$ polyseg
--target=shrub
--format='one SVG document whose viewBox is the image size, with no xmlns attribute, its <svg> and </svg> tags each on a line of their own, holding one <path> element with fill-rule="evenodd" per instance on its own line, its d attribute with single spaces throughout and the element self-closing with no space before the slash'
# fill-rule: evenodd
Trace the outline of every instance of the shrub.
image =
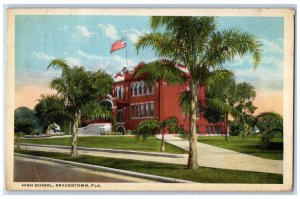
<svg viewBox="0 0 300 199">
<path fill-rule="evenodd" d="M 265 112 L 260 114 L 259 114 L 256 119 L 256 125 L 261 133 L 263 133 L 262 139 L 261 141 L 262 145 L 266 146 L 267 147 L 271 142 L 272 138 L 277 136 L 279 137 L 283 137 L 283 119 L 281 115 L 273 112 Z"/>
<path fill-rule="evenodd" d="M 232 136 L 236 136 L 240 135 L 240 134 L 243 130 L 243 126 L 240 122 L 236 121 L 229 121 L 229 134 Z"/>
</svg>

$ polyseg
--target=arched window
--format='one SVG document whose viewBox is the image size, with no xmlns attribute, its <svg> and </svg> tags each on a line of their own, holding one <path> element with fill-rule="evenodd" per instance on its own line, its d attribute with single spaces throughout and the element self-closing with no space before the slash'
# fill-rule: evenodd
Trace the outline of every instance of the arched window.
<svg viewBox="0 0 300 199">
<path fill-rule="evenodd" d="M 154 82 L 151 86 L 151 93 L 154 93 L 154 87 L 155 89 Z"/>
<path fill-rule="evenodd" d="M 148 94 L 149 92 L 149 84 L 147 82 L 145 85 L 146 88 L 145 91 L 146 89 L 145 93 Z"/>
<path fill-rule="evenodd" d="M 138 83 L 136 83 L 136 95 L 139 95 L 140 93 L 140 84 Z"/>
<path fill-rule="evenodd" d="M 143 95 L 144 93 L 145 83 L 142 81 L 140 84 L 140 94 Z"/>
<path fill-rule="evenodd" d="M 119 98 L 122 98 L 123 96 L 123 87 L 120 87 L 119 92 Z"/>
<path fill-rule="evenodd" d="M 148 103 L 146 104 L 145 105 L 145 112 L 146 110 L 145 115 L 145 116 L 149 116 L 149 107 Z"/>
<path fill-rule="evenodd" d="M 131 84 L 131 88 L 132 96 L 136 95 L 135 94 L 135 83 L 133 83 Z"/>
<path fill-rule="evenodd" d="M 122 86 L 121 93 L 121 98 L 125 97 L 124 96 L 124 88 Z"/>
<path fill-rule="evenodd" d="M 115 91 L 116 89 L 116 97 L 119 98 L 119 89 L 121 88 L 117 87 L 116 87 Z"/>
</svg>

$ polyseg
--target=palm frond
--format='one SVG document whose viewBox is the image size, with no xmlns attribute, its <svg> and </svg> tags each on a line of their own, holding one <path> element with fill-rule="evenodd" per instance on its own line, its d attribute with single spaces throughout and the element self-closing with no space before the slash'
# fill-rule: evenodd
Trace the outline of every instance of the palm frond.
<svg viewBox="0 0 300 199">
<path fill-rule="evenodd" d="M 212 33 L 211 39 L 207 46 L 206 51 L 206 56 L 207 64 L 211 66 L 215 66 L 220 65 L 227 61 L 233 61 L 237 56 L 242 57 L 248 53 L 252 54 L 253 67 L 256 68 L 261 61 L 262 53 L 262 43 L 252 34 L 247 33 L 235 28 L 230 28 L 232 29 L 228 29 Z"/>
<path fill-rule="evenodd" d="M 61 58 L 55 58 L 57 59 L 53 59 L 49 64 L 47 67 L 47 69 L 52 68 L 50 67 L 61 69 L 63 71 L 65 71 L 69 69 L 71 67 L 67 64 L 66 60 L 65 60 Z"/>
<path fill-rule="evenodd" d="M 179 104 L 180 105 L 182 112 L 183 110 L 183 114 L 185 115 L 186 118 L 187 116 L 190 112 L 190 93 L 189 91 L 185 91 L 180 93 L 179 94 L 179 100 L 178 98 Z"/>
<path fill-rule="evenodd" d="M 185 63 L 184 53 L 181 52 L 187 51 L 186 50 L 182 44 L 177 39 L 173 37 L 168 33 L 150 33 L 144 35 L 140 37 L 139 38 L 135 45 L 137 52 L 137 53 L 142 49 L 150 48 L 155 53 L 157 57 L 159 57 L 163 59 L 170 59 L 175 62 L 181 62 Z"/>
<path fill-rule="evenodd" d="M 223 81 L 223 82 L 228 80 L 228 81 L 234 78 L 234 73 L 232 71 L 224 69 L 220 69 L 222 70 L 216 70 L 212 72 L 208 73 L 207 78 L 206 76 L 206 81 L 205 81 L 208 88 L 216 86 L 218 84 Z"/>
<path fill-rule="evenodd" d="M 229 105 L 225 102 L 219 99 L 215 98 L 216 99 L 207 98 L 207 103 L 208 103 L 217 109 L 222 112 L 231 114 L 234 118 L 238 120 L 243 122 L 244 120 L 244 118 L 243 113 L 239 112 L 238 110 L 233 107 Z"/>
<path fill-rule="evenodd" d="M 149 82 L 154 82 L 159 80 L 163 80 L 169 83 L 170 84 L 184 84 L 187 80 L 186 74 L 176 67 L 176 63 L 166 60 L 157 60 L 159 61 L 155 61 L 148 63 L 141 67 L 137 69 L 135 74 L 134 77 L 136 78 L 145 77 L 146 81 Z"/>
</svg>

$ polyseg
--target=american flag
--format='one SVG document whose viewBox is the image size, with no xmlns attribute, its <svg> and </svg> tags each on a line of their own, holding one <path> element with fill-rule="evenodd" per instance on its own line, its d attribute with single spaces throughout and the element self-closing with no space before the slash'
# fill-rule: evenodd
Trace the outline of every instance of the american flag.
<svg viewBox="0 0 300 199">
<path fill-rule="evenodd" d="M 110 53 L 111 53 L 118 50 L 126 47 L 126 42 L 124 42 L 124 39 L 126 38 L 122 38 L 122 39 L 115 41 L 111 47 Z"/>
</svg>

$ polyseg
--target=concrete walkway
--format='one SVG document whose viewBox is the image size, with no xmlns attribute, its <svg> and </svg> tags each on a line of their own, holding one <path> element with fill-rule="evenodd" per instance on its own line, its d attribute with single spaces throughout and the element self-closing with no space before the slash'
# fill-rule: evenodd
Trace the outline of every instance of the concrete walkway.
<svg viewBox="0 0 300 199">
<path fill-rule="evenodd" d="M 261 172 L 283 174 L 283 160 L 272 160 L 258 157 L 222 148 L 198 142 L 198 147 L 197 145 L 198 153 L 198 162 L 199 166 L 228 169 L 238 170 L 253 171 Z M 172 144 L 181 148 L 189 152 L 189 141 L 181 138 L 171 134 L 169 135 L 165 135 L 166 142 Z M 161 139 L 161 135 L 157 135 L 156 137 Z"/>
</svg>

